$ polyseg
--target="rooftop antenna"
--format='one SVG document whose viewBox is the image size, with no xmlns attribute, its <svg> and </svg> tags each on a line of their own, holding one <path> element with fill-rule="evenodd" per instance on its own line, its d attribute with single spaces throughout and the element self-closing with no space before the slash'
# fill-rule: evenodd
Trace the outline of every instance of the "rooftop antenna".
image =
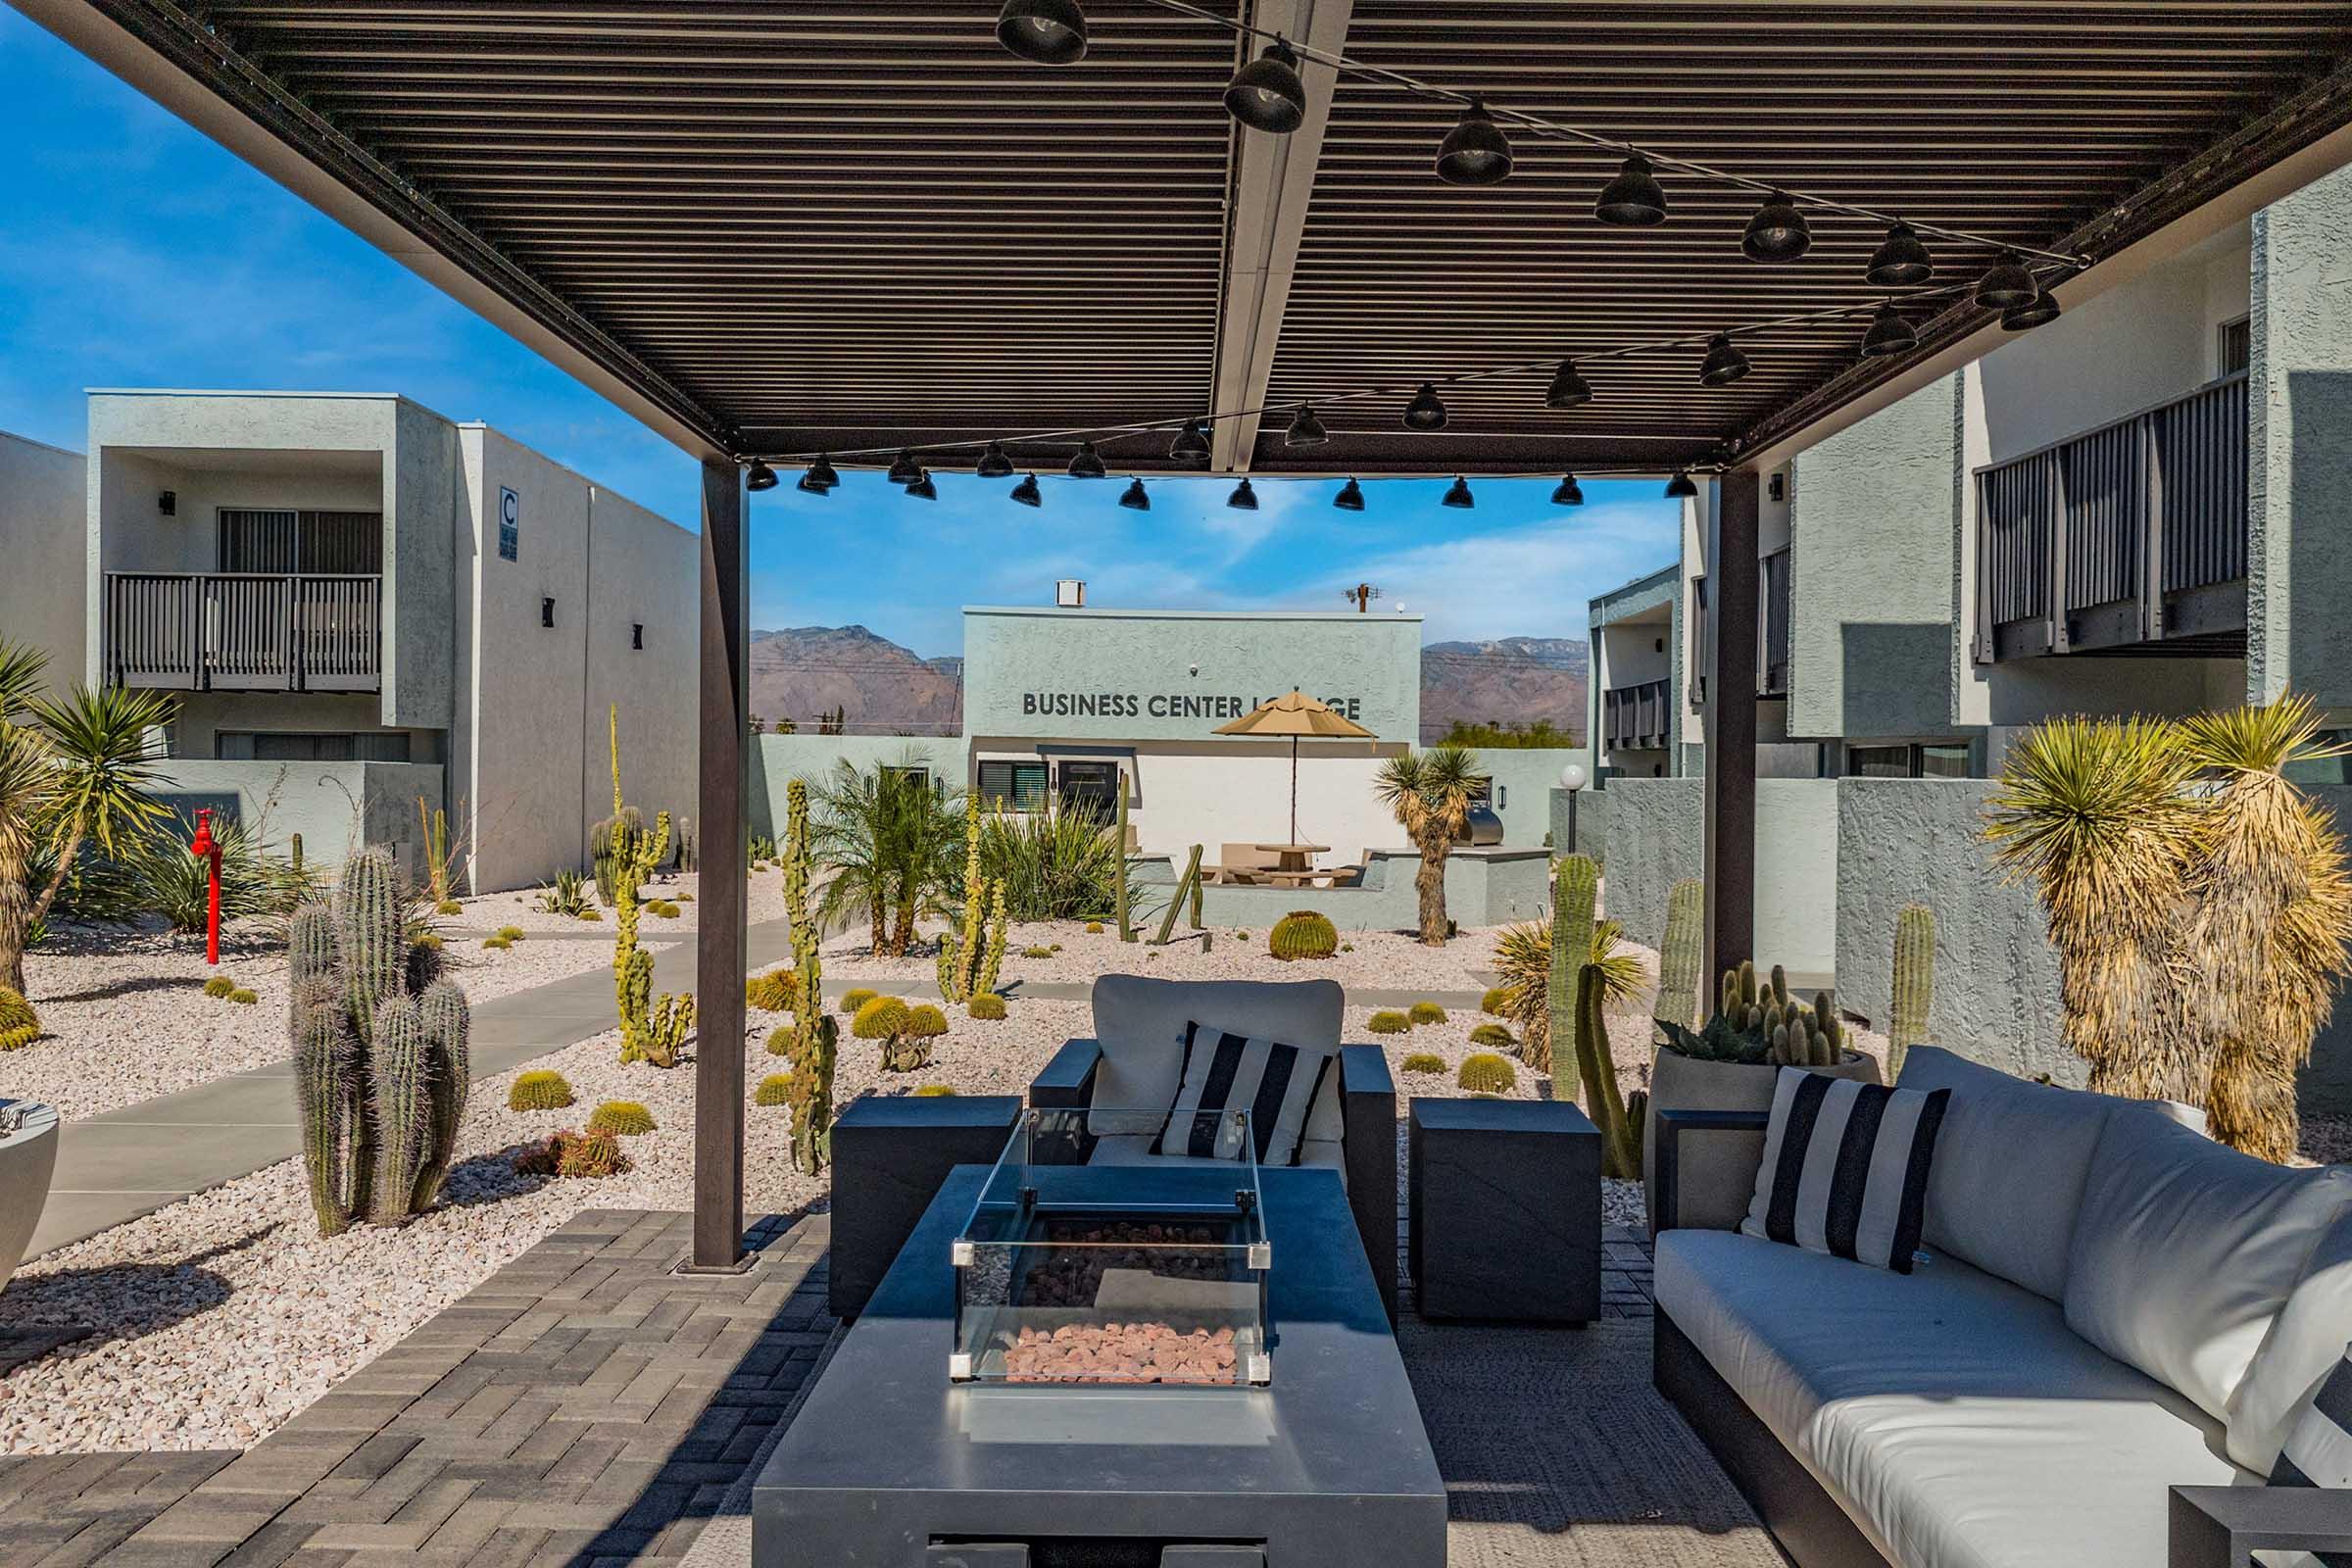
<svg viewBox="0 0 2352 1568">
<path fill-rule="evenodd" d="M 1369 601 L 1382 597 L 1382 592 L 1378 587 L 1365 583 L 1360 583 L 1353 587 L 1343 590 L 1343 598 L 1354 604 L 1360 613 L 1368 612 Z"/>
</svg>

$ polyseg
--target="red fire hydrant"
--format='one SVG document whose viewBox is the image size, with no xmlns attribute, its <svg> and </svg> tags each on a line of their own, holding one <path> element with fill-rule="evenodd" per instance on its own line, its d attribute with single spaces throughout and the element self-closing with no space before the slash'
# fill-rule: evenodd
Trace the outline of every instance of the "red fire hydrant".
<svg viewBox="0 0 2352 1568">
<path fill-rule="evenodd" d="M 212 833 L 211 808 L 200 808 L 197 813 L 197 828 L 189 850 L 193 856 L 209 862 L 209 885 L 207 940 L 207 963 L 218 966 L 220 959 L 220 892 L 221 850 Z"/>
</svg>

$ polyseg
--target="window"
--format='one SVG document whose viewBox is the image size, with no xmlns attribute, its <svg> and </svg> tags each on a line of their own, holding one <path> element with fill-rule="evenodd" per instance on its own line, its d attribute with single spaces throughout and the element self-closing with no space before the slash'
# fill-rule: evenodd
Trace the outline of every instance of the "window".
<svg viewBox="0 0 2352 1568">
<path fill-rule="evenodd" d="M 1920 746 L 1920 776 L 1932 778 L 1964 779 L 1970 777 L 1970 747 L 1964 743 L 1940 743 Z"/>
<path fill-rule="evenodd" d="M 978 787 L 983 807 L 990 809 L 1001 808 L 1019 812 L 1041 811 L 1047 807 L 1049 784 L 1048 765 L 1042 760 L 981 760 L 978 766 Z"/>
<path fill-rule="evenodd" d="M 412 760 L 411 736 L 405 731 L 373 732 L 260 732 L 223 730 L 216 733 L 216 759 L 227 760 L 289 761 L 365 761 L 407 762 Z"/>
<path fill-rule="evenodd" d="M 1062 809 L 1086 811 L 1107 822 L 1116 812 L 1119 788 L 1119 770 L 1116 764 L 1107 761 L 1071 760 L 1060 763 L 1058 797 Z"/>
<path fill-rule="evenodd" d="M 234 508 L 219 509 L 218 569 L 231 573 L 380 575 L 382 555 L 382 514 L 374 512 Z"/>
<path fill-rule="evenodd" d="M 1970 769 L 1971 748 L 1964 742 L 1848 748 L 1846 774 L 1861 777 L 1962 779 L 1972 776 Z"/>
<path fill-rule="evenodd" d="M 909 784 L 917 790 L 928 790 L 930 786 L 930 770 L 927 765 L 882 764 L 880 771 Z"/>
<path fill-rule="evenodd" d="M 2221 323 L 2217 333 L 2217 377 L 2225 377 L 2248 370 L 2250 367 L 2250 317 L 2241 317 L 2233 320 Z"/>
</svg>

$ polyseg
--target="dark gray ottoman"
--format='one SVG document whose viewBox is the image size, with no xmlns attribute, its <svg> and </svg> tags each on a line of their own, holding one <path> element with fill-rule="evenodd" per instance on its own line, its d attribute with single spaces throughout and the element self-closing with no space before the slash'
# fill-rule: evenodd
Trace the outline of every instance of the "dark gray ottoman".
<svg viewBox="0 0 2352 1568">
<path fill-rule="evenodd" d="M 1023 1106 L 1018 1096 L 865 1097 L 852 1102 L 834 1124 L 829 1309 L 845 1322 L 857 1318 L 951 1171 L 959 1164 L 993 1165 L 1003 1152 Z"/>
<path fill-rule="evenodd" d="M 1408 1138 L 1408 1262 L 1422 1316 L 1585 1324 L 1600 1313 L 1600 1139 L 1585 1112 L 1569 1102 L 1416 1097 L 1410 1107 Z"/>
</svg>

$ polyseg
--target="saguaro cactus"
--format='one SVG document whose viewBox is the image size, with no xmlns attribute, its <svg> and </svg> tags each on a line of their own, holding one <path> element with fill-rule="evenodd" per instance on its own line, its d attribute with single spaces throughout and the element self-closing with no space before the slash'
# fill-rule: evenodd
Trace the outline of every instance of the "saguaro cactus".
<svg viewBox="0 0 2352 1568">
<path fill-rule="evenodd" d="M 1888 1073 L 1898 1077 L 1909 1047 L 1925 1041 L 1934 987 L 1936 923 L 1932 908 L 1916 902 L 1901 908 L 1896 918 L 1888 1038 Z"/>
<path fill-rule="evenodd" d="M 1582 1067 L 1577 1051 L 1558 1051 L 1555 1043 L 1573 1037 L 1583 979 L 1591 957 L 1598 883 L 1598 866 L 1588 857 L 1570 854 L 1555 861 L 1551 966 L 1547 992 L 1555 1099 L 1576 1099 Z"/>
<path fill-rule="evenodd" d="M 638 945 L 639 890 L 667 854 L 671 823 L 668 810 L 660 811 L 651 832 L 639 827 L 622 801 L 617 730 L 617 705 L 610 709 L 609 729 L 614 814 L 608 824 L 616 920 L 616 943 L 613 963 L 617 1011 L 623 1036 L 620 1061 L 646 1060 L 664 1068 L 676 1065 L 685 1037 L 694 1026 L 694 998 L 690 995 L 652 994 L 653 956 Z"/>
<path fill-rule="evenodd" d="M 1666 928 L 1660 950 L 1660 987 L 1654 1015 L 1687 1029 L 1693 1026 L 1698 1007 L 1704 946 L 1704 885 L 1698 878 L 1677 880 L 1668 896 Z"/>
<path fill-rule="evenodd" d="M 976 792 L 966 800 L 966 854 L 962 925 L 943 934 L 936 972 L 943 1000 L 950 1004 L 967 1003 L 976 993 L 993 990 L 1004 948 L 1004 896 L 1002 882 L 996 884 L 992 906 L 989 881 L 982 876 L 980 802 Z"/>
<path fill-rule="evenodd" d="M 785 905 L 791 930 L 799 995 L 785 1055 L 790 1064 L 783 1093 L 792 1112 L 791 1148 L 796 1168 L 812 1176 L 829 1164 L 833 1105 L 832 1093 L 838 1046 L 838 1022 L 823 1008 L 819 934 L 809 907 L 810 859 L 808 792 L 805 781 L 796 777 L 788 786 L 786 841 L 782 857 Z"/>
<path fill-rule="evenodd" d="M 390 851 L 372 847 L 348 860 L 332 903 L 310 902 L 295 913 L 289 926 L 290 1015 L 298 1117 L 315 1212 L 322 1235 L 337 1235 L 363 1216 L 377 1223 L 396 1223 L 433 1204 L 451 1163 L 469 1081 L 468 1015 L 463 990 L 443 979 L 412 991 L 411 976 L 431 973 L 431 963 L 415 961 Z"/>
<path fill-rule="evenodd" d="M 1129 885 L 1129 858 L 1127 845 L 1129 822 L 1128 787 L 1124 769 L 1117 770 L 1117 797 L 1115 821 L 1117 863 L 1115 895 L 1115 920 L 1120 941 L 1130 943 L 1140 941 L 1141 931 L 1132 924 Z"/>
</svg>

